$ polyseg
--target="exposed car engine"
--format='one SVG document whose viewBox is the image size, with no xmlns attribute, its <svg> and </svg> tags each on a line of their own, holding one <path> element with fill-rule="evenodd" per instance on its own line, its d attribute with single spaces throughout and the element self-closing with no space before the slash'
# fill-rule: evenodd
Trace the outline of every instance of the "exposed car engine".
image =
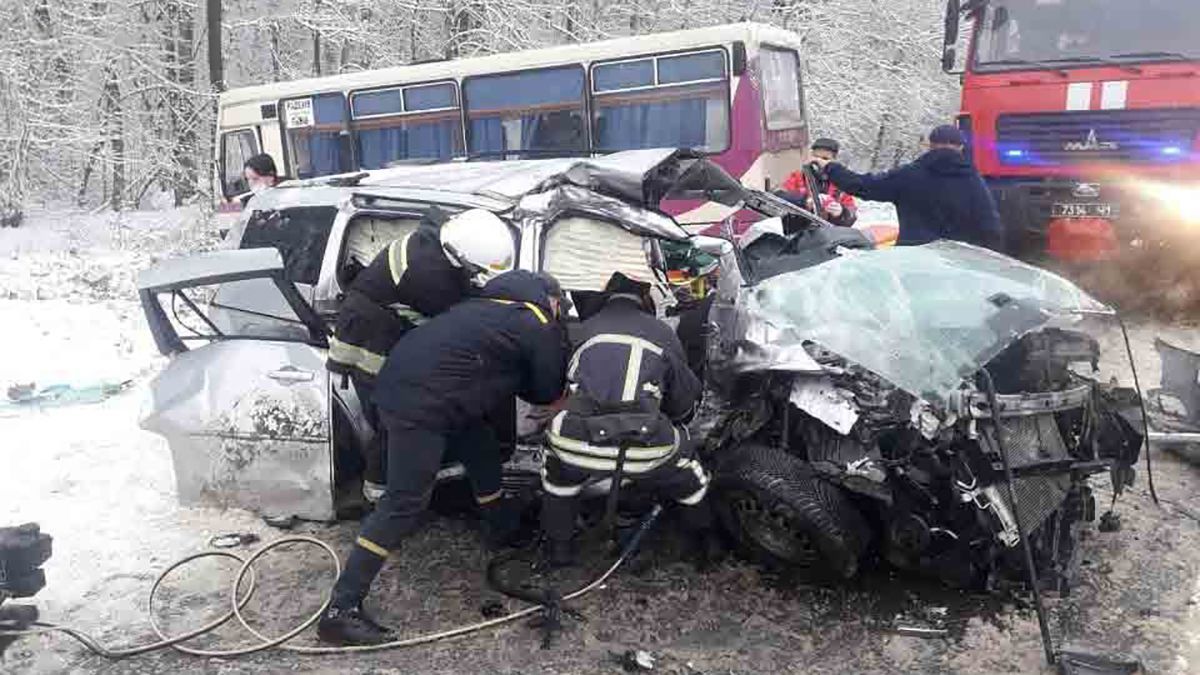
<svg viewBox="0 0 1200 675">
<path fill-rule="evenodd" d="M 1002 450 L 982 378 L 960 390 L 947 411 L 937 411 L 879 376 L 811 343 L 805 348 L 825 372 L 822 376 L 763 373 L 740 382 L 742 403 L 725 414 L 710 437 L 708 450 L 722 467 L 726 492 L 743 490 L 756 479 L 738 466 L 772 457 L 777 480 L 792 479 L 814 494 L 766 513 L 751 513 L 738 498 L 723 500 L 724 521 L 745 548 L 772 562 L 805 566 L 840 577 L 853 576 L 865 555 L 873 552 L 897 567 L 928 573 L 960 586 L 985 587 L 1002 580 L 1023 578 L 1016 518 L 1020 518 L 1033 546 L 1040 579 L 1046 587 L 1066 592 L 1078 562 L 1077 545 L 1079 525 L 1096 519 L 1096 504 L 1088 477 L 1111 470 L 1117 492 L 1131 483 L 1142 440 L 1121 406 L 1137 403 L 1128 391 L 1110 389 L 1077 372 L 1099 360 L 1097 342 L 1081 333 L 1048 328 L 1018 340 L 986 367 L 994 379 L 1004 443 Z M 1006 452 L 1014 474 L 1015 506 L 1005 492 L 1002 451 Z M 796 539 L 810 539 L 807 559 Z M 858 418 L 846 430 L 842 413 Z M 770 520 L 775 532 L 749 520 Z"/>
</svg>

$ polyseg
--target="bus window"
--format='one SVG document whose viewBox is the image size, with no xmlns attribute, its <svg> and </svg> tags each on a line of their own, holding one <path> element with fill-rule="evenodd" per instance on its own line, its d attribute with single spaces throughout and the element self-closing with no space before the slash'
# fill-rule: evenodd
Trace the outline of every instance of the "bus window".
<svg viewBox="0 0 1200 675">
<path fill-rule="evenodd" d="M 308 178 L 338 173 L 348 170 L 350 157 L 344 157 L 345 150 L 340 138 L 344 130 L 345 112 L 345 97 L 339 93 L 331 93 L 283 101 L 285 127 L 287 131 L 287 146 L 290 162 L 290 169 L 296 178 Z"/>
<path fill-rule="evenodd" d="M 582 153 L 587 148 L 584 120 L 584 72 L 581 66 L 566 66 L 494 75 L 468 77 L 463 84 L 464 101 L 469 121 L 468 147 L 470 155 L 498 155 L 527 152 L 531 154 Z"/>
<path fill-rule="evenodd" d="M 798 59 L 798 55 L 795 50 L 772 48 L 764 46 L 760 57 L 762 76 L 762 86 L 767 130 L 791 129 L 804 126 L 805 122 Z"/>
<path fill-rule="evenodd" d="M 713 153 L 722 151 L 728 146 L 729 128 L 729 96 L 725 53 L 722 49 L 683 54 L 657 56 L 594 65 L 592 72 L 595 149 L 603 152 L 652 147 L 684 147 Z"/>
<path fill-rule="evenodd" d="M 251 157 L 259 153 L 257 135 L 253 129 L 242 129 L 225 133 L 221 137 L 222 150 L 221 157 L 221 178 L 223 195 L 228 199 L 247 193 L 250 189 L 244 177 L 244 163 Z"/>
<path fill-rule="evenodd" d="M 448 159 L 461 153 L 461 126 L 456 88 L 453 83 L 442 83 L 357 92 L 351 95 L 351 108 L 359 165 L 365 169 L 383 168 L 396 161 L 415 158 Z"/>
</svg>

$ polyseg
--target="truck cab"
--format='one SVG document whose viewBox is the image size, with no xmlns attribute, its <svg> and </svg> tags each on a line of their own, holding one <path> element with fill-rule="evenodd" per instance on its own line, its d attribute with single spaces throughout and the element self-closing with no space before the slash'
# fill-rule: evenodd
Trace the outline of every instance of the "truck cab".
<svg viewBox="0 0 1200 675">
<path fill-rule="evenodd" d="M 1200 24 L 1200 4 L 1185 0 L 952 0 L 947 4 L 944 67 L 954 73 L 962 21 L 969 27 L 965 64 L 959 125 L 969 138 L 972 159 L 992 189 L 1009 233 L 1009 246 L 1018 256 L 1069 259 L 1104 258 L 1126 246 L 1167 239 L 1200 221 L 1200 51 L 1193 37 Z"/>
</svg>

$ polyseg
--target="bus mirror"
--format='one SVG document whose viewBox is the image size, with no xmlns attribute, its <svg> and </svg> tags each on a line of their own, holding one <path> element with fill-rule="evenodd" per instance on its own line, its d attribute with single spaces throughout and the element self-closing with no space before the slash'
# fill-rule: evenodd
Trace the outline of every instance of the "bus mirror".
<svg viewBox="0 0 1200 675">
<path fill-rule="evenodd" d="M 959 25 L 961 10 L 960 0 L 948 0 L 946 10 L 944 26 L 944 44 L 947 49 L 954 47 L 957 43 L 959 35 Z M 954 66 L 951 60 L 951 65 L 944 68 L 948 70 Z M 945 63 L 945 57 L 942 62 Z"/>
<path fill-rule="evenodd" d="M 951 73 L 955 67 L 957 58 L 956 48 L 951 45 L 944 48 L 942 60 L 942 68 L 944 72 Z"/>
<path fill-rule="evenodd" d="M 742 41 L 735 41 L 732 46 L 732 52 L 731 56 L 732 62 L 732 76 L 742 76 L 745 72 L 747 60 L 745 43 Z"/>
</svg>

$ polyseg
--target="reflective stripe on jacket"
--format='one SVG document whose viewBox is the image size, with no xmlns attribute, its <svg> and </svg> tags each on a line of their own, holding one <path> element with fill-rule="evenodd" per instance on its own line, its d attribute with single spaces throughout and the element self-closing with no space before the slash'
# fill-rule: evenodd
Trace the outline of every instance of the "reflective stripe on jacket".
<svg viewBox="0 0 1200 675">
<path fill-rule="evenodd" d="M 568 368 L 569 396 L 566 410 L 556 416 L 547 435 L 550 449 L 560 461 L 589 471 L 610 472 L 615 470 L 619 447 L 616 443 L 599 441 L 595 436 L 598 419 L 625 416 L 631 420 L 644 420 L 644 434 L 635 442 L 627 443 L 625 470 L 631 474 L 645 473 L 661 466 L 676 454 L 686 433 L 675 425 L 692 412 L 701 392 L 700 382 L 687 365 L 686 356 L 677 336 L 667 325 L 641 309 L 636 298 L 619 295 L 609 299 L 601 310 L 581 325 L 576 347 Z"/>
<path fill-rule="evenodd" d="M 327 365 L 332 372 L 377 376 L 390 349 L 407 332 L 427 318 L 439 314 L 463 299 L 468 291 L 466 277 L 462 270 L 453 266 L 443 252 L 437 228 L 423 222 L 417 230 L 389 244 L 354 278 L 341 304 L 330 345 Z"/>
</svg>

